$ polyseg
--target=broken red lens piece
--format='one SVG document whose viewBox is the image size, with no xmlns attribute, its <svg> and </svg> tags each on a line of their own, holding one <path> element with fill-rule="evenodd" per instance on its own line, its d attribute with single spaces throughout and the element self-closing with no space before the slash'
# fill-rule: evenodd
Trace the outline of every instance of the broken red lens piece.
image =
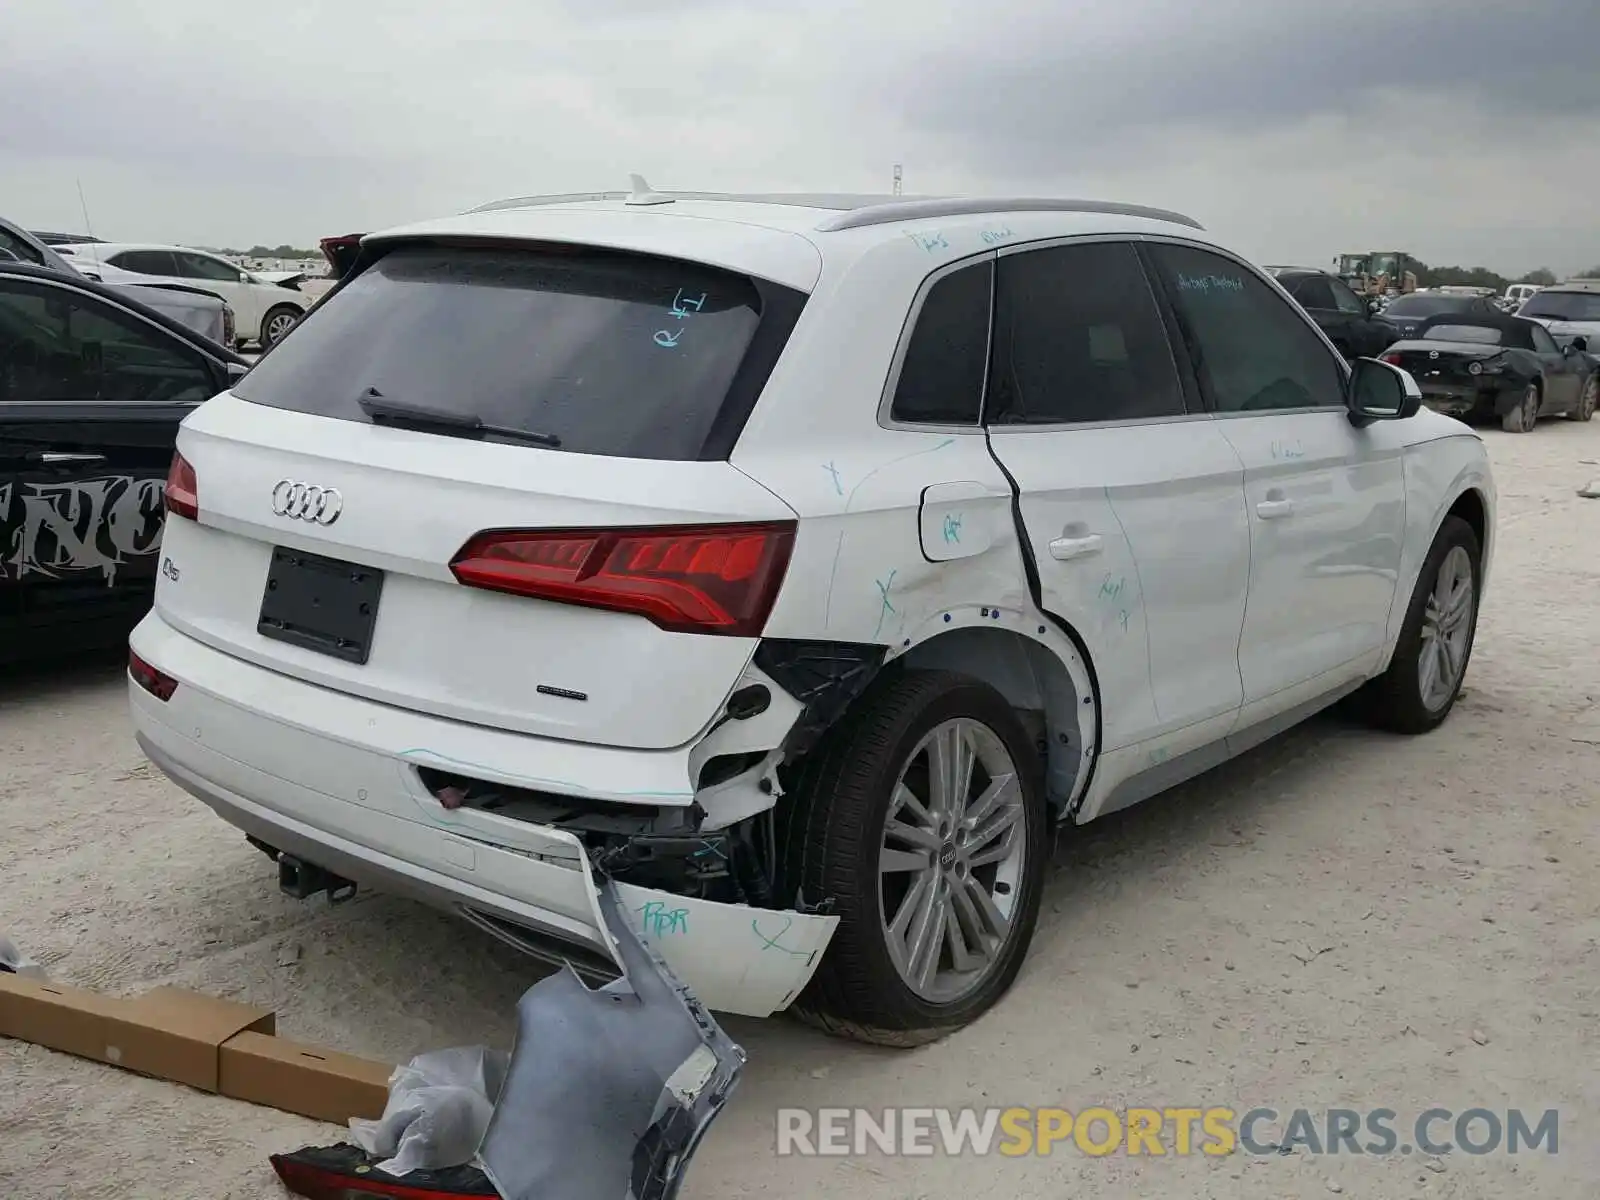
<svg viewBox="0 0 1600 1200">
<path fill-rule="evenodd" d="M 480 1169 L 468 1166 L 439 1171 L 413 1171 L 401 1180 L 377 1169 L 372 1158 L 357 1147 L 345 1144 L 328 1147 L 307 1147 L 290 1154 L 270 1156 L 270 1162 L 287 1190 L 308 1200 L 453 1200 L 463 1198 L 498 1200 L 499 1194 Z"/>
<path fill-rule="evenodd" d="M 128 668 L 129 674 L 135 683 L 162 702 L 168 702 L 178 687 L 178 680 L 156 669 L 130 649 Z"/>
</svg>

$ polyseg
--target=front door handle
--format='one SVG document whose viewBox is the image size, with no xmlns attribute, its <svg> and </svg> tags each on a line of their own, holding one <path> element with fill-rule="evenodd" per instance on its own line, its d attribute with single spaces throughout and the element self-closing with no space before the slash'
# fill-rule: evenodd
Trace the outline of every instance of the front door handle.
<svg viewBox="0 0 1600 1200">
<path fill-rule="evenodd" d="M 1049 544 L 1049 550 L 1052 557 L 1060 562 L 1086 557 L 1100 553 L 1103 548 L 1103 538 L 1097 534 L 1069 537 L 1065 536 L 1052 540 Z"/>
<path fill-rule="evenodd" d="M 48 451 L 39 451 L 28 455 L 26 460 L 46 465 L 86 465 L 106 462 L 104 454 Z"/>
<path fill-rule="evenodd" d="M 1256 509 L 1258 516 L 1264 520 L 1281 519 L 1292 515 L 1294 511 L 1294 502 L 1286 498 L 1277 497 L 1264 500 L 1257 504 Z"/>
</svg>

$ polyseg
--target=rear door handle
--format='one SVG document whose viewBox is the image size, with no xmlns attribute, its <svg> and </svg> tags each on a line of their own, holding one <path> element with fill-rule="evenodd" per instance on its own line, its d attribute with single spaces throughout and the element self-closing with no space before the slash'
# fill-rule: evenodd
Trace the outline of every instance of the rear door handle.
<svg viewBox="0 0 1600 1200">
<path fill-rule="evenodd" d="M 1294 502 L 1286 498 L 1274 498 L 1260 501 L 1255 508 L 1259 517 L 1264 520 L 1281 519 L 1292 515 L 1294 511 Z"/>
<path fill-rule="evenodd" d="M 1081 536 L 1057 538 L 1051 541 L 1048 548 L 1052 557 L 1060 562 L 1086 557 L 1100 553 L 1103 548 L 1103 538 L 1096 533 Z"/>
<path fill-rule="evenodd" d="M 93 464 L 105 462 L 105 455 L 96 453 L 85 453 L 46 451 L 39 451 L 28 455 L 28 461 L 48 465 Z"/>
</svg>

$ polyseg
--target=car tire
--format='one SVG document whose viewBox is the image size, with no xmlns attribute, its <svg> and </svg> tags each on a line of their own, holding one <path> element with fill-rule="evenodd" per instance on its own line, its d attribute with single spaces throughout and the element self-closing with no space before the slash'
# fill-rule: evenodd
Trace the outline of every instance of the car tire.
<svg viewBox="0 0 1600 1200">
<path fill-rule="evenodd" d="M 959 673 L 889 669 L 799 765 L 779 824 L 785 829 L 782 872 L 788 895 L 822 905 L 841 919 L 823 960 L 790 1012 L 825 1032 L 858 1041 L 901 1048 L 926 1044 L 975 1020 L 1010 988 L 1022 964 L 1037 921 L 1048 851 L 1041 755 L 1007 701 L 987 685 Z M 931 764 L 957 743 L 973 755 L 969 786 L 941 816 Z M 980 969 L 962 972 L 952 947 L 958 939 L 967 952 L 984 941 Z M 918 923 L 934 934 L 931 954 L 915 952 Z M 1001 808 L 983 816 L 974 800 L 990 794 L 1002 795 Z M 997 928 L 996 915 L 1004 920 L 1003 938 L 968 936 Z M 984 835 L 1002 823 L 1002 810 L 1011 817 L 998 841 Z M 1006 761 L 1012 766 L 1010 789 L 1002 781 Z"/>
<path fill-rule="evenodd" d="M 1596 410 L 1597 404 L 1600 400 L 1600 378 L 1592 374 L 1585 383 L 1575 407 L 1567 415 L 1575 421 L 1584 422 L 1590 421 Z"/>
<path fill-rule="evenodd" d="M 1501 417 L 1503 431 L 1513 433 L 1528 433 L 1536 427 L 1541 397 L 1540 389 L 1537 383 L 1530 383 L 1526 388 L 1518 404 Z"/>
<path fill-rule="evenodd" d="M 1366 715 L 1380 727 L 1402 734 L 1423 734 L 1439 726 L 1452 710 L 1468 667 L 1475 637 L 1481 586 L 1481 545 L 1472 527 L 1459 517 L 1446 517 L 1420 571 L 1392 659 L 1385 673 L 1372 681 L 1364 691 Z M 1464 612 L 1447 603 L 1458 582 L 1464 579 L 1469 585 Z M 1430 687 L 1426 655 L 1442 655 L 1433 659 L 1434 687 Z M 1458 614 L 1445 625 L 1453 610 Z"/>
<path fill-rule="evenodd" d="M 302 316 L 301 310 L 289 305 L 280 305 L 269 310 L 262 321 L 259 346 L 264 351 L 283 337 Z"/>
</svg>

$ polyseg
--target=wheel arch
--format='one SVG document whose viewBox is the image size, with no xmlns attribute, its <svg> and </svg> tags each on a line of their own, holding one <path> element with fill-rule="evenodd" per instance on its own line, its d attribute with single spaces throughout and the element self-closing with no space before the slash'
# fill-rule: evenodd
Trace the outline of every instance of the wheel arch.
<svg viewBox="0 0 1600 1200">
<path fill-rule="evenodd" d="M 1481 436 L 1453 435 L 1420 444 L 1407 451 L 1407 529 L 1405 549 L 1390 614 L 1387 643 L 1378 671 L 1386 670 L 1428 554 L 1446 520 L 1453 515 L 1462 518 L 1473 530 L 1480 544 L 1480 590 L 1487 585 L 1495 543 L 1497 492 Z"/>
<path fill-rule="evenodd" d="M 297 322 L 305 316 L 307 310 L 298 306 L 291 302 L 279 300 L 272 303 L 263 311 L 256 334 L 258 339 L 264 344 L 267 327 L 274 316 L 281 312 L 288 312 L 293 314 Z"/>
<path fill-rule="evenodd" d="M 1097 756 L 1100 710 L 1097 681 L 1082 641 L 1068 629 L 1071 653 L 1064 659 L 1054 647 L 1010 629 L 988 626 L 970 626 L 939 633 L 909 648 L 892 662 L 899 669 L 948 670 L 986 683 L 1017 710 L 1045 756 L 1045 784 L 1052 817 L 1066 816 L 1085 794 Z"/>
</svg>

